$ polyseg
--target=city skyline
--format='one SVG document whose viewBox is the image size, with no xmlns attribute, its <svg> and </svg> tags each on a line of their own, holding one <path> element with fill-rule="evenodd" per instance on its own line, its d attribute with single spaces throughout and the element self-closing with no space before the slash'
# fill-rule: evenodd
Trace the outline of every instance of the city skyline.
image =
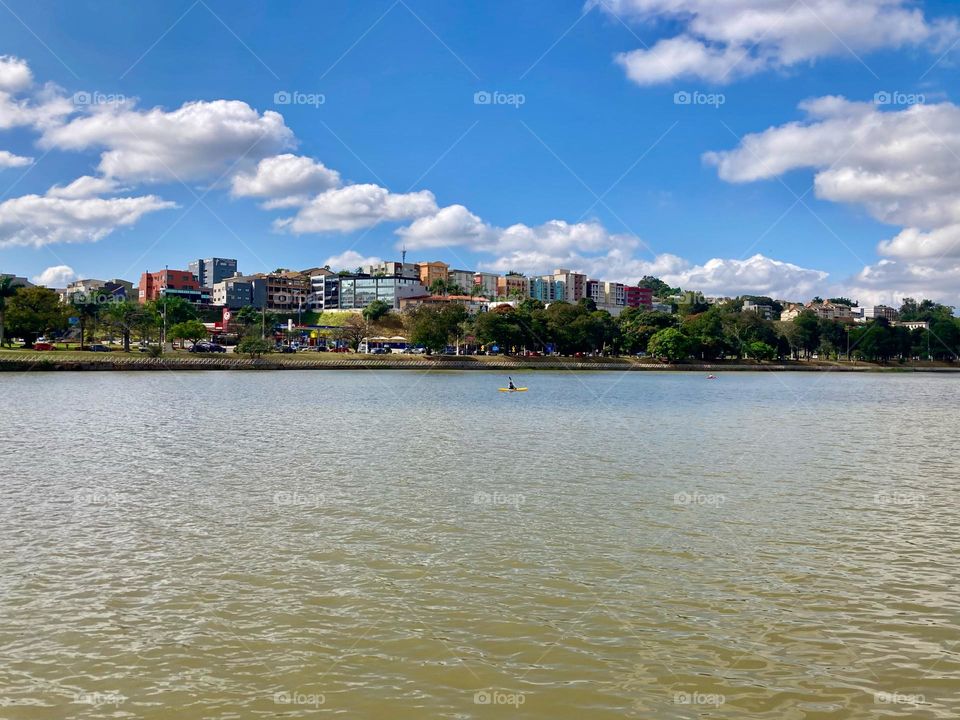
<svg viewBox="0 0 960 720">
<path fill-rule="evenodd" d="M 866 304 L 895 304 L 906 295 L 960 304 L 954 210 L 957 107 L 950 101 L 958 24 L 949 4 L 940 2 L 743 3 L 720 18 L 709 3 L 633 0 L 471 9 L 413 0 L 351 8 L 345 4 L 298 5 L 299 22 L 243 4 L 188 2 L 136 11 L 109 2 L 109 24 L 88 9 L 63 7 L 54 21 L 24 2 L 10 2 L 0 41 L 0 270 L 60 286 L 79 277 L 137 277 L 146 269 L 182 266 L 199 254 L 237 258 L 246 272 L 324 265 L 350 267 L 399 257 L 401 249 L 477 271 L 547 274 L 562 266 L 602 280 L 633 283 L 649 273 L 681 287 L 716 295 L 753 294 L 792 299 L 845 294 Z M 762 37 L 743 34 L 734 21 L 761 6 L 775 22 Z M 188 50 L 200 40 L 210 47 L 201 63 Z M 95 57 L 82 50 L 102 40 L 103 52 Z"/>
</svg>

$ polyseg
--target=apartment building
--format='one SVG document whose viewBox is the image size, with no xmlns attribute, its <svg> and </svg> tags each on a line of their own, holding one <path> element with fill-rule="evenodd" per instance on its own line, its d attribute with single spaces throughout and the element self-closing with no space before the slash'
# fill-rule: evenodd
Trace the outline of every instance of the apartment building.
<svg viewBox="0 0 960 720">
<path fill-rule="evenodd" d="M 494 273 L 476 272 L 473 279 L 473 286 L 480 288 L 480 293 L 486 297 L 492 298 L 497 296 L 498 290 L 498 275 Z"/>
<path fill-rule="evenodd" d="M 571 303 L 575 303 L 586 296 L 587 279 L 586 275 L 580 273 L 576 273 L 564 268 L 557 268 L 553 274 L 553 281 L 562 285 L 563 289 L 562 295 L 562 299 Z"/>
<path fill-rule="evenodd" d="M 551 275 L 535 277 L 529 279 L 528 287 L 529 297 L 536 300 L 546 303 L 564 300 L 564 287 L 563 283 L 557 280 Z"/>
<path fill-rule="evenodd" d="M 198 281 L 190 270 L 172 270 L 166 269 L 158 272 L 146 272 L 141 275 L 138 289 L 139 302 L 144 303 L 166 297 L 178 297 L 197 305 L 209 305 L 211 300 L 210 288 L 201 287 Z"/>
<path fill-rule="evenodd" d="M 448 274 L 450 283 L 458 287 L 465 292 L 469 292 L 474 284 L 474 277 L 475 273 L 473 271 L 465 270 L 450 269 Z"/>
<path fill-rule="evenodd" d="M 314 303 L 322 302 L 321 306 L 315 309 L 326 310 L 361 310 L 375 301 L 384 302 L 394 309 L 400 309 L 402 299 L 429 294 L 419 280 L 406 277 L 393 276 L 387 277 L 362 274 L 353 275 L 334 275 L 323 278 L 323 292 L 319 292 L 319 278 L 314 279 L 314 293 L 312 299 Z"/>
<path fill-rule="evenodd" d="M 237 260 L 224 258 L 208 258 L 194 260 L 188 264 L 188 268 L 202 287 L 212 288 L 215 284 L 237 275 Z"/>
<path fill-rule="evenodd" d="M 529 279 L 519 274 L 509 272 L 506 276 L 497 276 L 497 284 L 496 297 L 529 297 Z"/>
<path fill-rule="evenodd" d="M 398 277 L 407 279 L 420 280 L 420 274 L 419 266 L 415 263 L 411 263 L 388 261 L 367 265 L 362 267 L 363 273 L 373 276 L 385 276 Z"/>
<path fill-rule="evenodd" d="M 423 263 L 418 264 L 419 281 L 424 287 L 429 288 L 432 284 L 438 280 L 449 282 L 449 268 L 448 264 L 438 261 L 433 262 Z"/>
<path fill-rule="evenodd" d="M 625 303 L 626 307 L 651 309 L 653 304 L 653 291 L 648 288 L 633 286 L 626 286 L 624 291 L 625 293 Z"/>
</svg>

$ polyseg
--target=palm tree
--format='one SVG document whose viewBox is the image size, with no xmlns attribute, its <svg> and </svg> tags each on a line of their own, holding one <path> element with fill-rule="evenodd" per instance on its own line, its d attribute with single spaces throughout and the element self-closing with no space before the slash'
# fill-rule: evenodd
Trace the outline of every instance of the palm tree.
<svg viewBox="0 0 960 720">
<path fill-rule="evenodd" d="M 19 288 L 13 284 L 15 280 L 13 276 L 8 275 L 0 277 L 0 347 L 2 347 L 4 340 L 5 317 L 7 306 L 7 299 L 15 295 Z"/>
</svg>

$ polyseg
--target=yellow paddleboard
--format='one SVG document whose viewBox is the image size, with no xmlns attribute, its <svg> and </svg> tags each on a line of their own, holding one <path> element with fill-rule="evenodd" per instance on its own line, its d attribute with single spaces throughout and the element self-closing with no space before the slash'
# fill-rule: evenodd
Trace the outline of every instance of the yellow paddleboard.
<svg viewBox="0 0 960 720">
<path fill-rule="evenodd" d="M 520 387 L 522 388 L 509 389 L 511 388 L 499 388 L 500 393 L 501 392 L 524 392 L 528 390 L 528 388 L 524 387 Z"/>
</svg>

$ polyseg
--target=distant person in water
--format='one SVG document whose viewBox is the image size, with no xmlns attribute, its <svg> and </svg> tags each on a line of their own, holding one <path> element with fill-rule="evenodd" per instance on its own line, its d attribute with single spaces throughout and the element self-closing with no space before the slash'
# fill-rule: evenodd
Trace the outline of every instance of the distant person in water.
<svg viewBox="0 0 960 720">
<path fill-rule="evenodd" d="M 516 387 L 513 382 L 511 377 L 508 376 L 508 389 L 510 390 L 514 390 L 517 388 Z"/>
</svg>

